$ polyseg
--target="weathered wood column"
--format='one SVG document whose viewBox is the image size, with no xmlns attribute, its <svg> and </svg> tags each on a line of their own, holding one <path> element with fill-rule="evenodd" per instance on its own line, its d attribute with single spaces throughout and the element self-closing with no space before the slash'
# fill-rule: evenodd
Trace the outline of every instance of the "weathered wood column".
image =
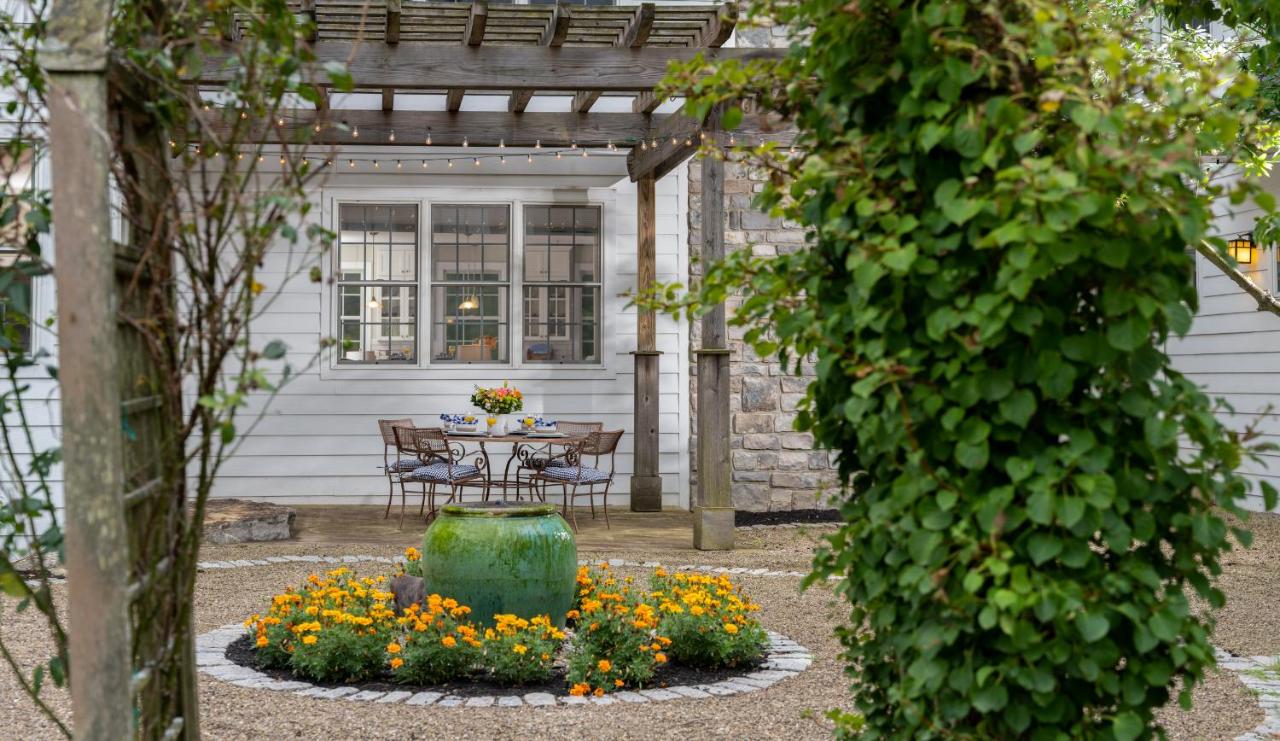
<svg viewBox="0 0 1280 741">
<path fill-rule="evenodd" d="M 52 200 L 56 262 L 67 572 L 69 593 L 69 642 L 72 701 L 76 739 L 125 739 L 133 737 L 133 703 L 130 688 L 132 670 L 128 584 L 130 566 L 123 494 L 121 411 L 117 379 L 115 274 L 109 215 L 108 176 L 111 149 L 106 130 L 107 25 L 112 3 L 95 0 L 56 0 L 50 22 L 49 39 L 40 59 L 50 78 L 49 113 L 53 165 Z"/>
<path fill-rule="evenodd" d="M 634 469 L 631 480 L 630 503 L 632 511 L 660 511 L 662 507 L 662 480 L 659 474 L 659 367 L 661 354 L 656 348 L 656 314 L 653 309 L 638 308 L 637 313 L 637 348 L 634 355 Z M 638 234 L 637 251 L 637 295 L 644 295 L 654 284 L 656 277 L 656 222 L 655 177 L 650 173 L 637 181 Z"/>
<path fill-rule="evenodd" d="M 726 550 L 734 547 L 734 512 L 731 499 L 729 438 L 730 375 L 725 305 L 720 303 L 701 317 L 701 349 L 697 350 L 697 481 L 695 503 L 693 510 L 695 548 L 703 550 Z M 701 259 L 705 267 L 724 259 L 724 162 L 720 156 L 704 156 L 701 161 L 701 224 L 702 236 Z M 721 139 L 720 122 L 723 109 L 717 105 L 706 122 L 706 138 L 719 143 Z"/>
</svg>

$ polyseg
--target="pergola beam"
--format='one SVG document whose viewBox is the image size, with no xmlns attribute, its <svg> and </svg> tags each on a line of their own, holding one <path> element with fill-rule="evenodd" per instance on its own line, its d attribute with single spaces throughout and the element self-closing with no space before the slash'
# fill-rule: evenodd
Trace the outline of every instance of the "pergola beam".
<svg viewBox="0 0 1280 741">
<path fill-rule="evenodd" d="M 486 0 L 473 0 L 463 34 L 462 42 L 466 47 L 479 48 L 483 42 L 488 16 L 488 9 Z M 466 86 L 454 86 L 447 89 L 446 98 L 446 109 L 450 112 L 459 112 L 466 92 Z"/>
<path fill-rule="evenodd" d="M 696 45 L 710 47 L 721 47 L 730 37 L 736 26 L 738 9 L 737 4 L 733 2 L 726 2 L 721 8 L 719 12 L 710 22 Z"/>
<path fill-rule="evenodd" d="M 669 62 L 687 62 L 699 53 L 709 60 L 738 60 L 777 59 L 786 52 L 774 49 L 725 49 L 646 46 L 638 49 L 620 49 L 609 47 L 461 46 L 404 42 L 394 45 L 328 41 L 318 41 L 314 46 L 317 62 L 302 69 L 303 82 L 322 85 L 330 82 L 322 63 L 329 61 L 345 62 L 357 88 L 394 88 L 398 90 L 434 90 L 460 88 L 470 90 L 506 91 L 517 90 L 635 92 L 653 89 L 664 79 Z M 205 85 L 220 85 L 233 79 L 233 71 L 224 68 L 231 60 L 221 54 L 208 57 L 201 70 L 193 70 L 190 81 Z"/>
<path fill-rule="evenodd" d="M 540 46 L 551 48 L 557 48 L 562 46 L 566 40 L 570 24 L 571 14 L 570 6 L 558 3 L 554 8 L 540 39 Z M 514 114 L 523 112 L 534 95 L 535 91 L 531 89 L 512 90 L 507 109 Z"/>
<path fill-rule="evenodd" d="M 660 106 L 663 101 L 657 94 L 651 91 L 642 91 L 635 96 L 632 107 L 633 112 L 641 114 L 651 114 Z"/>
<path fill-rule="evenodd" d="M 679 114 L 652 117 L 655 124 L 645 139 L 656 144 L 647 148 L 633 147 L 628 157 L 628 173 L 633 182 L 651 174 L 658 180 L 696 153 L 706 129 L 692 118 Z M 789 145 L 795 137 L 795 129 L 784 121 L 768 114 L 745 114 L 739 126 L 731 134 L 745 142 L 753 143 L 763 140 L 773 141 L 783 145 Z"/>
<path fill-rule="evenodd" d="M 387 0 L 386 8 L 385 27 L 385 42 L 388 44 L 398 44 L 400 39 L 402 4 L 401 0 Z"/>
<path fill-rule="evenodd" d="M 566 112 L 528 112 L 516 114 L 498 111 L 470 111 L 462 113 L 435 111 L 326 110 L 296 109 L 279 111 L 278 115 L 285 123 L 279 127 L 274 121 L 256 121 L 259 142 L 311 142 L 320 145 L 402 146 L 424 142 L 429 131 L 435 146 L 460 146 L 465 139 L 471 146 L 532 146 L 540 141 L 545 146 L 565 145 L 575 142 L 584 147 L 605 147 L 611 142 L 616 146 L 634 148 L 628 164 L 637 179 L 646 172 L 660 172 L 659 178 L 671 169 L 664 164 L 673 156 L 689 157 L 696 149 L 699 126 L 694 120 L 680 114 L 651 116 L 621 112 L 578 113 Z M 766 137 L 787 143 L 791 132 L 763 114 L 747 114 L 735 132 L 739 137 L 756 139 Z M 233 123 L 235 112 L 216 109 L 202 114 L 215 136 L 227 130 Z M 663 136 L 657 148 L 639 149 L 638 142 Z M 314 135 L 312 129 L 319 120 L 322 131 Z M 388 141 L 391 130 L 396 132 L 397 142 Z M 675 149 L 669 142 L 675 136 L 679 146 Z M 359 137 L 351 135 L 354 128 L 359 128 Z"/>
<path fill-rule="evenodd" d="M 642 48 L 647 41 L 652 31 L 655 14 L 655 5 L 649 1 L 638 6 L 628 24 L 619 33 L 614 46 L 620 48 L 629 49 Z M 572 110 L 579 113 L 587 113 L 603 93 L 599 91 L 580 91 L 575 94 L 572 106 Z"/>
</svg>

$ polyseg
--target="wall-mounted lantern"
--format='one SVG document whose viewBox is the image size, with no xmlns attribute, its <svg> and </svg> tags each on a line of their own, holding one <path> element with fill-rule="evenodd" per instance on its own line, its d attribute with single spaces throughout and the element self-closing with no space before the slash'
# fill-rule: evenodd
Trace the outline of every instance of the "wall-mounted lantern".
<svg viewBox="0 0 1280 741">
<path fill-rule="evenodd" d="M 1243 233 L 1227 241 L 1227 250 L 1229 255 L 1238 263 L 1244 265 L 1253 264 L 1256 256 L 1256 243 L 1254 242 L 1252 233 Z"/>
</svg>

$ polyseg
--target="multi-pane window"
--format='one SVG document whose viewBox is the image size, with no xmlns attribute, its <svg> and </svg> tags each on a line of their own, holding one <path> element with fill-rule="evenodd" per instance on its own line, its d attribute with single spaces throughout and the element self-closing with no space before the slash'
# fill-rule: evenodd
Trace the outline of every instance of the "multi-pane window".
<svg viewBox="0 0 1280 741">
<path fill-rule="evenodd" d="M 509 337 L 511 236 L 509 207 L 505 205 L 466 205 L 439 204 L 431 206 L 431 359 L 433 363 L 505 363 L 509 361 Z"/>
<path fill-rule="evenodd" d="M 1 208 L 7 217 L 0 226 L 0 273 L 5 275 L 8 286 L 4 296 L 0 296 L 0 324 L 16 343 L 18 350 L 27 351 L 31 346 L 32 281 L 30 275 L 19 267 L 23 260 L 26 235 L 25 218 L 30 209 L 28 198 L 34 185 L 34 149 L 24 147 L 16 159 L 7 154 L 0 155 L 0 172 L 5 178 Z"/>
<path fill-rule="evenodd" d="M 599 313 L 601 297 L 601 237 L 599 208 L 592 206 L 526 206 L 524 210 L 523 321 L 522 359 L 529 363 L 600 363 Z"/>
<path fill-rule="evenodd" d="M 411 363 L 417 360 L 418 230 L 417 205 L 348 203 L 339 206 L 339 242 L 337 279 L 340 362 L 363 363 Z"/>
</svg>

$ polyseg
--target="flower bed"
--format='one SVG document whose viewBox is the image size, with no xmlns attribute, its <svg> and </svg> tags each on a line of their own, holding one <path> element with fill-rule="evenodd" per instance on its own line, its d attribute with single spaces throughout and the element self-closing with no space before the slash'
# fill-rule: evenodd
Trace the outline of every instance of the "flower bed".
<svg viewBox="0 0 1280 741">
<path fill-rule="evenodd" d="M 575 608 L 568 614 L 570 628 L 561 632 L 549 616 L 495 615 L 492 628 L 477 628 L 467 607 L 448 597 L 434 594 L 398 613 L 387 576 L 358 578 L 344 567 L 309 577 L 305 584 L 274 596 L 268 612 L 245 620 L 253 662 L 265 670 L 318 683 L 387 683 L 412 687 L 475 685 L 567 690 L 570 696 L 602 696 L 613 691 L 651 687 L 678 681 L 706 681 L 725 671 L 739 672 L 759 665 L 769 640 L 753 614 L 758 610 L 726 576 L 669 574 L 658 568 L 643 585 L 631 577 L 619 577 L 607 568 L 580 568 Z M 412 559 L 406 571 L 415 571 Z"/>
</svg>

